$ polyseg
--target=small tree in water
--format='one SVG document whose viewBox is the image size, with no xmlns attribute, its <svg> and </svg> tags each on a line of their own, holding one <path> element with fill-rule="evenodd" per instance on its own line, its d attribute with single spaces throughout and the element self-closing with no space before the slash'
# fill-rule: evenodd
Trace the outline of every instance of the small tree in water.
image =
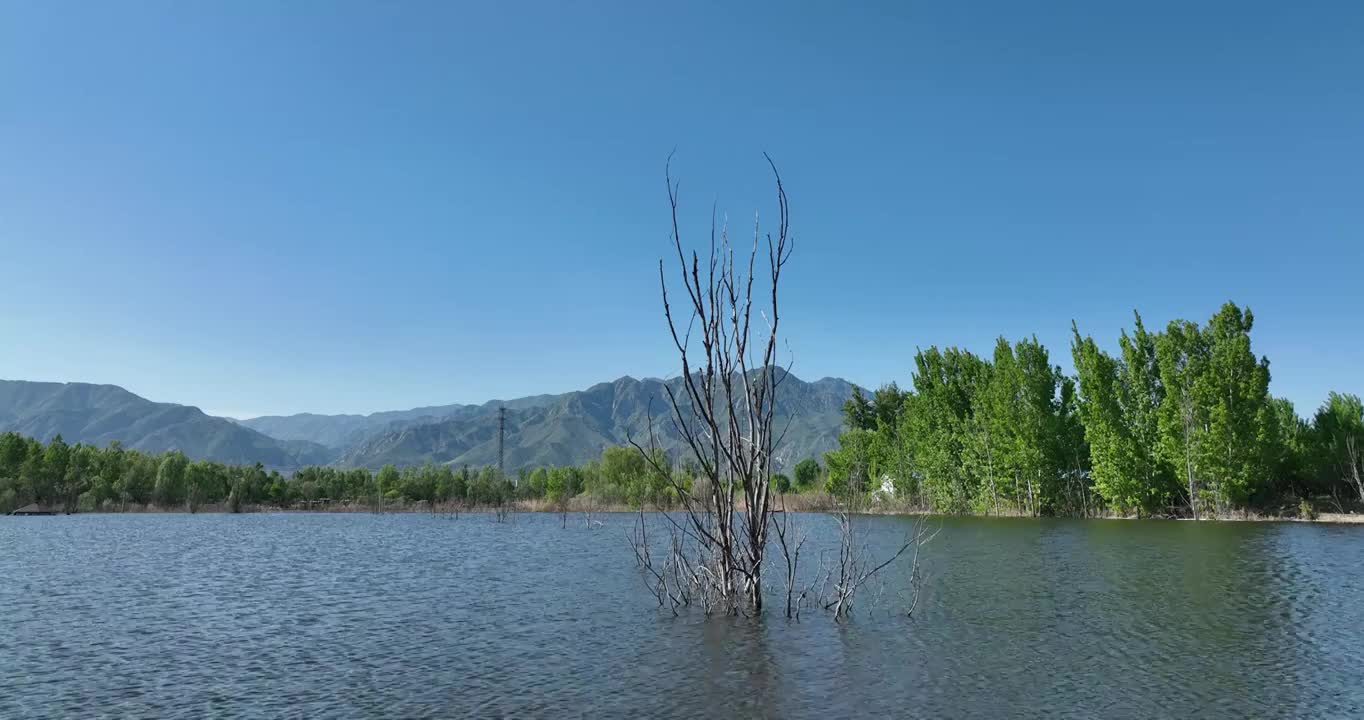
<svg viewBox="0 0 1364 720">
<path fill-rule="evenodd" d="M 709 250 L 704 264 L 697 252 L 684 250 L 678 220 L 678 187 L 669 170 L 665 174 L 682 297 L 675 312 L 663 260 L 658 264 L 664 315 L 681 364 L 680 390 L 666 385 L 673 428 L 696 467 L 697 482 L 683 484 L 662 463 L 651 420 L 647 447 L 635 445 L 660 476 L 668 478 L 683 509 L 683 520 L 666 514 L 676 530 L 669 566 L 685 590 L 698 592 L 708 612 L 762 612 L 762 568 L 772 514 L 772 461 L 776 391 L 786 375 L 777 364 L 780 276 L 791 252 L 787 198 L 779 175 L 768 157 L 776 183 L 778 214 L 776 233 L 763 234 L 757 221 L 746 263 L 738 264 L 726 225 L 717 226 L 712 213 Z M 753 297 L 760 248 L 767 252 L 756 318 Z M 699 562 L 690 563 L 683 556 L 688 539 L 700 550 Z M 660 599 L 680 594 L 659 592 Z M 642 565 L 649 555 L 639 555 Z"/>
<path fill-rule="evenodd" d="M 786 513 L 774 505 L 773 453 L 783 434 L 776 422 L 776 392 L 789 373 L 777 363 L 780 277 L 792 251 L 787 197 L 777 168 L 765 154 L 774 175 L 778 214 L 775 230 L 763 233 L 757 220 L 747 258 L 731 244 L 728 228 L 713 217 L 705 263 L 698 252 L 684 250 L 678 218 L 678 185 L 665 170 L 672 225 L 671 234 L 682 293 L 670 293 L 665 261 L 658 262 L 664 316 L 681 365 L 678 388 L 665 383 L 673 434 L 681 440 L 692 472 L 673 473 L 659 447 L 651 414 L 646 445 L 631 441 L 642 456 L 670 485 L 683 512 L 661 514 L 672 527 L 665 557 L 655 561 L 642 508 L 632 540 L 638 564 L 651 575 L 651 588 L 661 604 L 677 608 L 699 602 L 706 612 L 760 614 L 764 606 L 763 567 L 770 531 L 775 531 L 786 563 L 786 616 L 794 617 L 805 594 L 795 586 L 803 534 L 790 528 Z M 829 605 L 837 617 L 846 614 L 853 592 L 895 558 L 880 564 L 847 563 L 843 601 Z M 926 536 L 917 530 L 905 544 L 916 548 Z M 843 544 L 855 542 L 852 532 L 843 532 Z M 856 558 L 853 549 L 845 549 L 844 558 Z"/>
</svg>

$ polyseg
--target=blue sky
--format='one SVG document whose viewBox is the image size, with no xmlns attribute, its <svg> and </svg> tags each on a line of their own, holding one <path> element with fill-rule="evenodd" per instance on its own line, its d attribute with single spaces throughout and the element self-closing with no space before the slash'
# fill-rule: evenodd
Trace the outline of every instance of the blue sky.
<svg viewBox="0 0 1364 720">
<path fill-rule="evenodd" d="M 156 400 L 190 403 L 215 413 L 357 412 L 565 391 L 623 375 L 664 376 L 677 372 L 658 304 L 655 262 L 668 250 L 663 161 L 674 147 L 689 237 L 700 240 L 713 202 L 745 229 L 757 210 L 772 216 L 772 186 L 761 152 L 771 152 L 788 184 L 797 248 L 788 270 L 783 321 L 798 375 L 908 384 L 915 347 L 954 344 L 989 353 L 995 337 L 1036 334 L 1067 369 L 1070 320 L 1111 348 L 1136 307 L 1156 327 L 1177 316 L 1203 321 L 1229 298 L 1256 312 L 1255 351 L 1270 356 L 1274 390 L 1310 413 L 1329 389 L 1364 392 L 1364 4 L 1357 2 L 1096 2 L 688 3 L 148 2 L 6 2 L 0 13 L 0 378 L 113 382 Z"/>
</svg>

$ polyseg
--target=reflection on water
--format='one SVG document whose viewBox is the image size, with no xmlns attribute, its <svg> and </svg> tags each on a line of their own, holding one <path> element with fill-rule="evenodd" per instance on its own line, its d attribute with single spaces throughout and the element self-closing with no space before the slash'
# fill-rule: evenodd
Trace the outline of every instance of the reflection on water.
<svg viewBox="0 0 1364 720">
<path fill-rule="evenodd" d="M 913 621 L 893 614 L 903 576 L 888 576 L 883 612 L 841 626 L 813 611 L 803 621 L 675 618 L 654 611 L 624 539 L 630 516 L 607 517 L 606 527 L 560 526 L 558 516 L 522 515 L 503 525 L 486 516 L 368 515 L 118 515 L 0 519 L 0 717 L 152 716 L 159 717 L 844 717 L 876 714 L 897 717 L 1360 717 L 1364 707 L 1364 528 L 1284 524 L 952 519 L 926 552 L 927 592 Z M 887 546 L 903 534 L 906 518 L 865 518 L 872 544 Z M 834 540 L 828 517 L 804 517 L 816 543 Z"/>
</svg>

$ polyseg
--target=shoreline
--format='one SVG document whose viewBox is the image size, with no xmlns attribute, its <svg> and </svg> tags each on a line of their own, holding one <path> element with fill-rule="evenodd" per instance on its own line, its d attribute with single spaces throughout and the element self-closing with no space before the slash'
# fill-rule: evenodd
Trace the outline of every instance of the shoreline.
<svg viewBox="0 0 1364 720">
<path fill-rule="evenodd" d="M 165 508 L 151 505 L 121 509 L 102 509 L 80 510 L 69 514 L 82 515 L 203 514 L 424 514 L 451 516 L 466 515 L 496 515 L 499 511 L 511 514 L 546 514 L 555 515 L 638 514 L 641 508 L 619 503 L 571 503 L 565 508 L 555 507 L 542 500 L 518 500 L 502 508 L 482 505 L 470 506 L 448 503 L 431 506 L 413 503 L 387 505 L 380 510 L 371 506 L 339 503 L 306 508 L 257 505 L 242 508 L 239 513 L 234 513 L 224 504 L 203 505 L 192 512 L 187 507 Z M 1339 525 L 1364 524 L 1364 513 L 1322 512 L 1310 518 L 1293 515 L 1240 514 L 1195 518 L 1183 516 L 1165 516 L 1145 517 L 1110 514 L 1082 516 L 1031 515 L 1020 513 L 937 513 L 915 507 L 872 504 L 851 513 L 855 515 L 880 516 L 926 516 L 1016 520 L 1061 519 L 1107 521 L 1140 521 L 1242 523 L 1309 523 Z M 778 510 L 794 513 L 829 514 L 839 511 L 827 496 L 797 496 L 803 500 Z M 644 508 L 645 513 L 666 512 L 682 512 L 681 508 Z"/>
</svg>

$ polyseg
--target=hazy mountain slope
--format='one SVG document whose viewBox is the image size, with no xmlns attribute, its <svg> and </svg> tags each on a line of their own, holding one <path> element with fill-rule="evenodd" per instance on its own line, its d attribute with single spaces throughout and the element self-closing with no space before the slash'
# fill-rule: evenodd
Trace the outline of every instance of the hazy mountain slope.
<svg viewBox="0 0 1364 720">
<path fill-rule="evenodd" d="M 126 447 L 154 452 L 178 449 L 192 457 L 234 463 L 262 463 L 275 469 L 330 462 L 336 453 L 311 442 L 283 442 L 221 418 L 210 416 L 193 407 L 149 401 L 118 386 L 81 383 L 56 383 L 0 380 L 0 431 L 14 431 L 46 441 L 59 434 L 68 442 L 101 445 L 117 440 Z"/>
<path fill-rule="evenodd" d="M 537 407 L 553 402 L 559 395 L 538 395 L 506 401 L 493 401 L 479 405 L 465 405 L 457 404 L 420 407 L 407 410 L 378 412 L 367 415 L 324 415 L 305 413 L 286 416 L 265 416 L 236 421 L 240 424 L 279 440 L 306 441 L 337 449 L 348 448 L 364 441 L 372 434 L 414 424 L 421 424 L 459 417 L 472 417 L 495 410 L 500 405 L 513 409 Z"/>
<path fill-rule="evenodd" d="M 506 462 L 509 469 L 550 464 L 579 464 L 598 457 L 605 447 L 647 437 L 651 407 L 660 444 L 672 452 L 682 448 L 670 422 L 664 381 L 626 377 L 581 391 L 472 405 L 433 406 L 361 416 L 301 415 L 259 418 L 239 423 L 207 415 L 195 407 L 150 401 L 113 385 L 0 381 L 0 431 L 15 431 L 47 441 L 59 433 L 66 441 L 102 445 L 117 439 L 127 447 L 154 452 L 179 449 L 192 457 L 244 464 L 259 462 L 273 468 L 288 469 L 310 464 L 341 464 L 377 468 L 385 464 L 408 465 L 430 462 L 478 465 L 497 463 L 498 407 L 506 407 Z M 788 375 L 779 392 L 778 422 L 791 424 L 776 459 L 781 468 L 834 447 L 842 422 L 841 409 L 853 386 L 842 380 L 826 379 L 810 384 Z M 680 379 L 667 382 L 680 391 Z"/>
<path fill-rule="evenodd" d="M 238 424 L 282 441 L 301 441 L 314 442 L 327 447 L 340 448 L 361 440 L 364 435 L 376 428 L 366 415 L 321 415 L 308 413 L 286 416 L 266 416 L 236 421 Z"/>
<path fill-rule="evenodd" d="M 577 464 L 596 458 L 604 447 L 626 443 L 630 437 L 646 439 L 651 403 L 660 444 L 671 452 L 682 448 L 667 414 L 667 395 L 662 380 L 625 378 L 596 385 L 586 390 L 553 397 L 548 403 L 523 407 L 507 406 L 506 461 L 508 469 L 551 464 Z M 494 404 L 487 404 L 478 412 L 466 412 L 434 422 L 398 424 L 346 450 L 339 463 L 374 468 L 387 464 L 403 465 L 428 462 L 481 465 L 497 462 L 497 416 Z M 809 384 L 789 375 L 778 393 L 778 425 L 790 424 L 776 457 L 778 467 L 789 467 L 802 458 L 817 455 L 835 446 L 842 421 L 841 409 L 854 387 L 849 382 L 828 378 Z M 680 389 L 680 379 L 668 381 L 675 390 Z"/>
</svg>

